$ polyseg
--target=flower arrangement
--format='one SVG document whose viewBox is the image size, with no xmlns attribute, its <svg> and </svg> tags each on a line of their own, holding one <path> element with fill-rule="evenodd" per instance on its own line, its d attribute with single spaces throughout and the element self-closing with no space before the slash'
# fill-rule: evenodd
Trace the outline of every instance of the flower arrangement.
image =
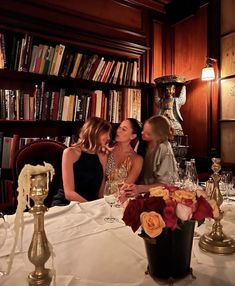
<svg viewBox="0 0 235 286">
<path fill-rule="evenodd" d="M 219 216 L 219 210 L 215 200 L 211 200 L 207 198 L 205 191 L 198 188 L 195 192 L 185 188 L 183 189 L 173 186 L 159 186 L 150 189 L 150 192 L 145 194 L 144 196 L 129 200 L 129 201 L 124 211 L 123 220 L 125 224 L 131 227 L 134 232 L 141 226 L 143 230 L 150 238 L 154 238 L 161 234 L 164 228 L 169 228 L 173 230 L 180 228 L 180 224 L 190 220 L 198 221 L 198 225 L 203 223 L 206 218 L 215 218 Z"/>
</svg>

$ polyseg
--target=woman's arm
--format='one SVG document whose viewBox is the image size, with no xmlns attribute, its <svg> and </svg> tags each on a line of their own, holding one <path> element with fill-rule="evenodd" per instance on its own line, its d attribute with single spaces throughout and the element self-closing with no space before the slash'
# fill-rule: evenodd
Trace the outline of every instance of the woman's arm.
<svg viewBox="0 0 235 286">
<path fill-rule="evenodd" d="M 80 158 L 81 152 L 81 151 L 73 147 L 68 147 L 70 148 L 65 149 L 63 153 L 62 162 L 62 174 L 64 191 L 66 199 L 70 201 L 76 201 L 83 202 L 87 201 L 87 200 L 75 192 L 74 175 L 73 165 L 75 161 L 76 161 Z"/>
<path fill-rule="evenodd" d="M 129 173 L 127 179 L 126 177 L 125 183 L 132 183 L 136 182 L 136 181 L 138 178 L 142 169 L 143 163 L 143 158 L 141 156 L 137 155 L 135 155 L 133 161 L 132 167 Z"/>
</svg>

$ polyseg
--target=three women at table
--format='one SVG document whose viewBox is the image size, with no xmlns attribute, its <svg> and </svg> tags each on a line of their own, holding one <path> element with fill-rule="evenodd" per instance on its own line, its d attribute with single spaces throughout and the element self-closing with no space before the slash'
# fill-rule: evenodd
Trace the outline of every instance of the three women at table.
<svg viewBox="0 0 235 286">
<path fill-rule="evenodd" d="M 173 130 L 169 121 L 167 118 L 161 115 L 150 117 L 144 124 L 142 134 L 142 138 L 147 144 L 147 148 L 144 160 L 143 166 L 138 185 L 134 184 L 125 184 L 122 189 L 127 197 L 130 196 L 135 196 L 141 193 L 148 192 L 150 188 L 159 185 L 167 184 L 171 183 L 172 177 L 177 171 L 177 164 L 174 155 L 173 150 L 169 141 L 173 135 Z"/>
</svg>

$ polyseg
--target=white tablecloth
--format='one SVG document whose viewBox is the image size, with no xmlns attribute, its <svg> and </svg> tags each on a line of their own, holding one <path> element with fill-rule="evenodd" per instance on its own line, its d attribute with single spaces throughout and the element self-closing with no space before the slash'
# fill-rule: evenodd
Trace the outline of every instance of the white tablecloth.
<svg viewBox="0 0 235 286">
<path fill-rule="evenodd" d="M 108 213 L 108 206 L 103 199 L 95 201 L 79 204 L 72 202 L 69 206 L 63 207 L 52 207 L 45 215 L 45 229 L 47 237 L 51 244 L 56 255 L 54 259 L 54 267 L 56 271 L 56 286 L 147 286 L 162 285 L 162 283 L 154 281 L 150 276 L 145 274 L 147 263 L 143 240 L 138 235 L 133 233 L 129 227 L 125 226 L 121 219 L 122 215 L 122 208 L 113 208 L 114 215 L 119 218 L 119 222 L 111 224 L 105 222 L 104 218 Z M 220 256 L 203 252 L 198 248 L 198 239 L 195 238 L 193 247 L 191 264 L 196 280 L 188 276 L 173 285 L 203 285 L 224 286 L 235 285 L 235 255 Z M 27 252 L 32 238 L 33 228 L 33 216 L 29 213 L 25 213 L 25 226 L 23 244 L 21 251 L 18 243 L 12 269 L 10 275 L 0 279 L 0 286 L 10 286 L 17 285 L 24 286 L 28 285 L 27 281 L 27 277 L 30 272 L 34 270 L 34 265 L 30 263 L 27 257 Z M 1 265 L 6 267 L 7 258 L 10 251 L 14 236 L 13 227 L 14 215 L 5 216 L 10 225 L 7 240 L 0 252 L 0 261 Z M 224 232 L 228 231 L 231 237 L 235 238 L 235 206 L 231 206 L 225 211 L 224 228 Z M 206 229 L 210 229 L 210 222 L 195 230 L 199 233 L 203 233 Z M 52 268 L 52 259 L 50 258 L 46 264 L 46 268 Z"/>
</svg>

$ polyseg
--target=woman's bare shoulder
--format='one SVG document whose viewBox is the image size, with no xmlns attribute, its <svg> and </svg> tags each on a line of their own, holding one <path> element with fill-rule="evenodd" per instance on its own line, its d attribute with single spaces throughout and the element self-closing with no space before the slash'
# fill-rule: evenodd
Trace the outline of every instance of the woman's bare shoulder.
<svg viewBox="0 0 235 286">
<path fill-rule="evenodd" d="M 67 148 L 63 151 L 63 157 L 64 157 L 68 158 L 72 160 L 76 160 L 80 157 L 81 153 L 81 149 L 80 147 L 72 146 Z"/>
<path fill-rule="evenodd" d="M 143 161 L 143 157 L 135 152 L 133 158 L 133 162 L 136 163 L 141 163 L 142 165 Z"/>
</svg>

